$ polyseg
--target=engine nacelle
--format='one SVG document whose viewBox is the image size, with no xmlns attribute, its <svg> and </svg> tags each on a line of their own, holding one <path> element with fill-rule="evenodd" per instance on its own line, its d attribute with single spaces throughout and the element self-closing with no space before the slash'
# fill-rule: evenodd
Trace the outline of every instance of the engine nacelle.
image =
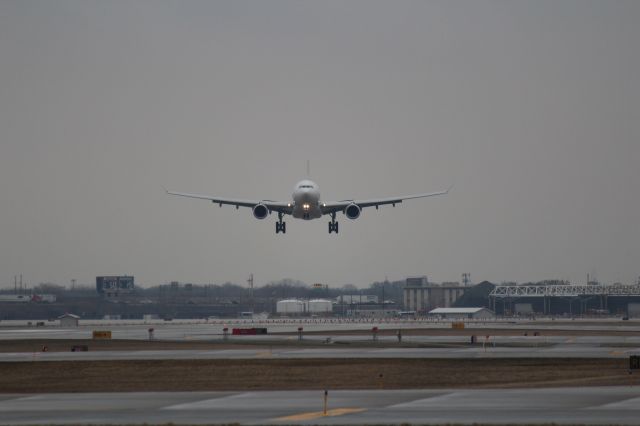
<svg viewBox="0 0 640 426">
<path fill-rule="evenodd" d="M 265 219 L 269 214 L 269 209 L 263 204 L 257 204 L 257 205 L 253 207 L 253 214 L 256 219 Z"/>
<path fill-rule="evenodd" d="M 353 220 L 358 218 L 359 217 L 361 212 L 361 208 L 356 204 L 355 203 L 351 203 L 345 208 L 344 213 L 347 217 L 348 218 Z"/>
</svg>

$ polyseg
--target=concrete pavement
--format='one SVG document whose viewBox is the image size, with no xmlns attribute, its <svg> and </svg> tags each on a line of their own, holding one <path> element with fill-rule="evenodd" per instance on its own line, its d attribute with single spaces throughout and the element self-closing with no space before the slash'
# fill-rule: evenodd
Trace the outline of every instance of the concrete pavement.
<svg viewBox="0 0 640 426">
<path fill-rule="evenodd" d="M 637 424 L 640 417 L 640 388 L 628 387 L 597 387 L 585 388 L 440 390 L 328 391 L 328 415 L 323 414 L 323 391 L 209 392 L 97 393 L 71 394 L 0 395 L 0 425 L 41 424 L 131 424 L 137 423 L 212 424 L 238 423 L 243 424 L 392 424 L 406 423 L 419 424 L 471 423 L 510 424 Z"/>
<path fill-rule="evenodd" d="M 70 352 L 42 352 L 0 353 L 0 362 L 71 361 L 155 360 L 178 359 L 186 360 L 201 359 L 292 359 L 329 358 L 439 358 L 460 359 L 483 358 L 623 358 L 640 354 L 640 348 L 619 348 L 589 344 L 562 344 L 538 347 L 494 347 L 489 344 L 484 347 L 480 345 L 466 347 L 436 348 L 409 348 L 333 347 L 321 348 L 267 347 L 256 349 L 196 350 L 137 350 Z"/>
</svg>

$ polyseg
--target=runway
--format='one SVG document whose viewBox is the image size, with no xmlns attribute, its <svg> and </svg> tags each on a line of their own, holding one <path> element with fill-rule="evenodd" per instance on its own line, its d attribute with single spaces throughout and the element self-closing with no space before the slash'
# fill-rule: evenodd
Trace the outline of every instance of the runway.
<svg viewBox="0 0 640 426">
<path fill-rule="evenodd" d="M 508 347 L 476 346 L 465 348 L 366 348 L 301 348 L 281 347 L 254 349 L 192 350 L 141 350 L 70 352 L 36 352 L 0 353 L 0 362 L 69 361 L 161 360 L 171 359 L 176 360 L 209 359 L 298 359 L 321 358 L 445 358 L 449 359 L 498 358 L 626 358 L 632 355 L 640 354 L 640 348 L 614 348 L 591 345 L 572 345 L 556 345 L 549 347 Z"/>
<path fill-rule="evenodd" d="M 220 424 L 237 423 L 245 425 L 262 424 L 396 424 L 404 423 L 421 424 L 473 423 L 507 424 L 637 424 L 640 413 L 640 388 L 628 387 L 606 387 L 602 388 L 581 388 L 437 390 L 328 391 L 328 415 L 323 415 L 323 391 L 212 392 L 110 393 L 12 395 L 0 393 L 0 425 L 75 424 L 131 424 L 138 423 L 161 424 Z"/>
<path fill-rule="evenodd" d="M 568 424 L 637 424 L 640 413 L 640 387 L 612 387 L 521 389 L 344 390 L 329 392 L 327 416 L 323 414 L 322 391 L 260 391 L 109 393 L 61 393 L 18 395 L 0 394 L 0 425 L 29 424 L 167 424 L 337 424 L 436 424 L 457 423 L 528 424 L 545 423 Z M 374 359 L 393 358 L 495 359 L 508 358 L 623 358 L 640 353 L 640 336 L 629 333 L 622 335 L 607 335 L 606 329 L 598 336 L 492 336 L 488 339 L 479 331 L 478 343 L 471 345 L 467 335 L 436 336 L 412 335 L 403 337 L 403 342 L 427 347 L 400 347 L 395 336 L 379 336 L 378 342 L 372 342 L 372 335 L 343 333 L 354 324 L 313 324 L 310 328 L 321 334 L 305 335 L 302 344 L 293 336 L 272 334 L 264 336 L 229 336 L 227 342 L 257 343 L 260 348 L 208 349 L 95 351 L 91 346 L 88 352 L 40 352 L 0 353 L 0 362 L 135 360 L 368 358 Z M 107 327 L 98 324 L 69 329 L 56 327 L 0 328 L 0 341 L 18 339 L 89 339 L 94 329 L 112 329 L 114 339 L 148 340 L 148 324 L 113 324 Z M 223 342 L 221 324 L 159 324 L 154 326 L 157 340 Z M 272 324 L 269 329 L 286 332 L 299 324 Z M 529 329 L 558 329 L 557 325 L 544 323 Z M 426 328 L 448 328 L 443 324 L 425 324 Z M 520 324 L 502 324 L 501 328 L 524 327 Z M 370 329 L 371 324 L 358 324 L 358 330 Z"/>
<path fill-rule="evenodd" d="M 56 322 L 42 322 L 45 326 L 35 326 L 36 322 L 31 322 L 33 326 L 28 326 L 29 321 L 0 321 L 0 340 L 29 339 L 90 339 L 93 330 L 111 330 L 113 339 L 148 340 L 148 331 L 151 327 L 157 340 L 209 340 L 222 338 L 224 327 L 228 328 L 229 332 L 234 328 L 263 327 L 268 329 L 269 335 L 252 337 L 257 340 L 262 339 L 270 340 L 296 338 L 278 333 L 297 333 L 298 327 L 303 327 L 306 339 L 324 340 L 328 337 L 335 339 L 345 339 L 349 331 L 359 332 L 364 334 L 348 336 L 351 340 L 367 340 L 372 337 L 367 333 L 376 325 L 381 330 L 391 331 L 394 335 L 397 330 L 416 329 L 446 331 L 451 329 L 451 321 L 428 321 L 384 320 L 376 322 L 371 321 L 275 320 L 253 321 L 252 320 L 204 320 L 147 321 L 137 320 L 81 320 L 80 327 L 62 328 Z M 543 320 L 531 321 L 486 321 L 482 322 L 470 321 L 466 323 L 467 331 L 472 331 L 483 337 L 488 329 L 529 331 L 529 341 L 534 331 L 538 331 L 543 335 L 549 330 L 576 331 L 578 335 L 585 331 L 595 332 L 603 338 L 627 339 L 640 345 L 640 322 L 634 320 L 625 322 L 601 320 L 596 323 L 592 321 L 563 321 Z M 404 338 L 417 341 L 426 340 L 437 336 L 414 336 Z M 465 341 L 468 337 L 460 336 L 450 336 L 450 341 Z M 610 332 L 626 332 L 627 336 L 612 336 Z M 381 340 L 395 340 L 395 336 L 380 336 Z M 543 336 L 541 340 L 553 339 L 553 336 Z M 306 333 L 321 333 L 319 335 Z"/>
</svg>

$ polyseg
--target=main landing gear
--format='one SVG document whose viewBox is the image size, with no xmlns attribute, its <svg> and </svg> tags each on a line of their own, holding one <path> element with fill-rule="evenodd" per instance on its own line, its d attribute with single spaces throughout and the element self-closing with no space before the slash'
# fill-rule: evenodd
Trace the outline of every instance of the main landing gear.
<svg viewBox="0 0 640 426">
<path fill-rule="evenodd" d="M 335 220 L 336 214 L 335 212 L 331 214 L 332 221 L 328 223 L 328 231 L 330 235 L 333 231 L 334 232 L 337 234 L 338 234 L 339 230 L 338 222 Z"/>
<path fill-rule="evenodd" d="M 283 234 L 286 233 L 286 221 L 285 223 L 282 219 L 283 217 L 283 213 L 279 212 L 278 215 L 278 222 L 276 222 L 276 234 L 282 232 Z"/>
</svg>

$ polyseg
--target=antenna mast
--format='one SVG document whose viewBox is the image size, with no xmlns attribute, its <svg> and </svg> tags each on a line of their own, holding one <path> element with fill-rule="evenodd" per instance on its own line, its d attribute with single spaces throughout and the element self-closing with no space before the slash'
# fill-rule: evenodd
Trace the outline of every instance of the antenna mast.
<svg viewBox="0 0 640 426">
<path fill-rule="evenodd" d="M 462 276 L 463 287 L 468 287 L 471 283 L 470 277 L 470 273 L 463 273 Z"/>
<path fill-rule="evenodd" d="M 249 278 L 247 281 L 249 285 L 250 293 L 250 301 L 252 312 L 253 314 L 254 308 L 254 296 L 253 292 L 254 284 L 254 280 L 253 273 L 251 273 Z"/>
</svg>

